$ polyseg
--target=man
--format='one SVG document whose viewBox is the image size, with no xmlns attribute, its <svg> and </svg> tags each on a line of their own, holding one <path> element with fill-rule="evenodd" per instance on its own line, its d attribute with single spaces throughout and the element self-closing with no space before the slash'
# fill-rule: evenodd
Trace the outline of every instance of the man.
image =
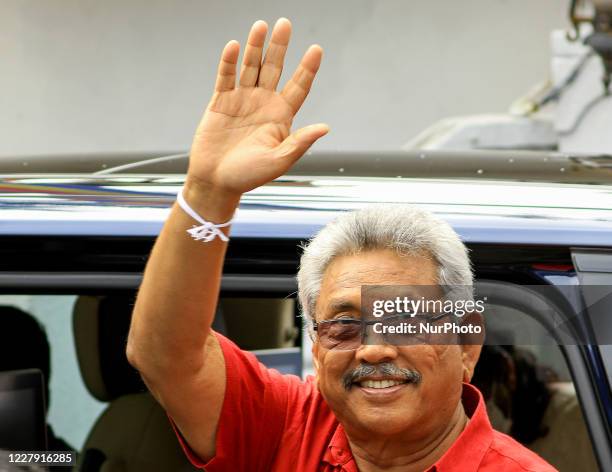
<svg viewBox="0 0 612 472">
<path fill-rule="evenodd" d="M 456 344 L 400 346 L 385 342 L 361 344 L 360 299 L 362 285 L 471 285 L 472 277 L 465 247 L 447 224 L 414 208 L 375 209 L 349 214 L 323 230 L 304 252 L 298 277 L 299 295 L 304 313 L 315 331 L 313 354 L 317 376 L 304 381 L 269 370 L 210 328 L 216 306 L 230 220 L 242 194 L 282 175 L 313 143 L 329 131 L 323 123 L 290 132 L 292 120 L 306 98 L 322 58 L 322 49 L 315 45 L 308 48 L 294 75 L 280 92 L 276 92 L 291 31 L 290 21 L 281 18 L 272 31 L 269 47 L 261 60 L 268 25 L 258 20 L 250 30 L 237 84 L 238 42 L 230 41 L 222 51 L 215 91 L 194 137 L 186 183 L 179 204 L 173 208 L 152 252 L 135 307 L 127 350 L 129 360 L 141 373 L 152 393 L 167 411 L 192 462 L 208 471 L 314 471 L 531 470 L 554 470 L 542 460 L 506 436 L 491 430 L 480 393 L 469 384 L 481 346 Z M 197 219 L 203 225 L 189 231 L 196 242 L 186 232 Z"/>
</svg>

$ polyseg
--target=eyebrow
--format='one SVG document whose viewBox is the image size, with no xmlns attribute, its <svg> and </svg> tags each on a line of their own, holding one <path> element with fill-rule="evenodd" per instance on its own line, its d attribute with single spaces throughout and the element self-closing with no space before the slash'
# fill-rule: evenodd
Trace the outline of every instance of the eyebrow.
<svg viewBox="0 0 612 472">
<path fill-rule="evenodd" d="M 347 299 L 342 298 L 333 300 L 328 304 L 328 308 L 325 313 L 329 313 L 333 314 L 342 311 L 347 311 L 360 312 L 360 306 Z"/>
</svg>

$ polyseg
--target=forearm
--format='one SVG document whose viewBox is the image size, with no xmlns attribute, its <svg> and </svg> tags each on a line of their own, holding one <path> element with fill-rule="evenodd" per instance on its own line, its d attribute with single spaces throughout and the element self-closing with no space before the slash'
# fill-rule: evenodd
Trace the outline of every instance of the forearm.
<svg viewBox="0 0 612 472">
<path fill-rule="evenodd" d="M 205 359 L 204 348 L 216 308 L 227 243 L 218 238 L 206 243 L 195 240 L 185 231 L 197 223 L 175 203 L 158 239 L 148 261 L 134 309 L 128 344 L 128 358 L 141 372 L 145 377 L 165 376 L 170 369 L 176 375 L 200 370 Z M 188 178 L 183 194 L 189 205 L 201 216 L 208 221 L 221 223 L 231 219 L 239 200 L 239 196 L 211 188 Z"/>
</svg>

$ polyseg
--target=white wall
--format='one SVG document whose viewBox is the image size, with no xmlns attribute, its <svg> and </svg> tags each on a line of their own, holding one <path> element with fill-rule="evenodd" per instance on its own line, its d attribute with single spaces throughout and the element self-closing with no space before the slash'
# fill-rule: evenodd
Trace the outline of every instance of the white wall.
<svg viewBox="0 0 612 472">
<path fill-rule="evenodd" d="M 211 92 L 220 47 L 231 37 L 243 41 L 250 24 L 258 17 L 271 22 L 283 14 L 294 22 L 294 39 L 288 57 L 288 68 L 293 69 L 306 46 L 317 41 L 327 52 L 318 81 L 296 124 L 327 120 L 333 131 L 318 147 L 322 149 L 396 149 L 409 138 L 439 118 L 459 114 L 504 111 L 509 103 L 533 84 L 549 75 L 549 31 L 564 26 L 568 0 L 484 0 L 448 1 L 437 0 L 265 1 L 127 0 L 1 0 L 0 7 L 0 156 L 70 152 L 145 151 L 187 149 L 197 120 Z"/>
</svg>

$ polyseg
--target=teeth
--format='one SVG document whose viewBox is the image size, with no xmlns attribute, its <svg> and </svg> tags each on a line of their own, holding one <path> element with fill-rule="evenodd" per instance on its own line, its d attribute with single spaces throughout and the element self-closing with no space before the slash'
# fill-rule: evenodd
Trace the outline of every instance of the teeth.
<svg viewBox="0 0 612 472">
<path fill-rule="evenodd" d="M 379 389 L 387 388 L 398 385 L 404 383 L 396 380 L 365 380 L 359 383 L 363 387 Z"/>
</svg>

